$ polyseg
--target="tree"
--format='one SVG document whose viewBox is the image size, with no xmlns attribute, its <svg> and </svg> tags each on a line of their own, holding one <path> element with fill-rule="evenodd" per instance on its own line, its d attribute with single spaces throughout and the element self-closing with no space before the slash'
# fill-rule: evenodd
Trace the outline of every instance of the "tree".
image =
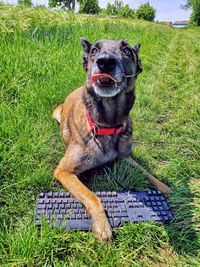
<svg viewBox="0 0 200 267">
<path fill-rule="evenodd" d="M 143 4 L 137 9 L 136 14 L 136 15 L 138 19 L 142 19 L 150 21 L 154 21 L 156 10 L 151 6 L 150 5 L 148 1 L 147 3 Z"/>
<path fill-rule="evenodd" d="M 28 6 L 26 7 L 31 7 L 32 5 L 32 4 L 31 0 L 18 0 L 18 4 L 21 5 Z"/>
<path fill-rule="evenodd" d="M 107 3 L 107 7 L 105 11 L 107 15 L 112 15 L 126 18 L 128 17 L 135 18 L 135 10 L 130 8 L 128 4 L 127 3 L 124 7 L 123 1 L 115 0 L 114 4 Z"/>
<path fill-rule="evenodd" d="M 127 4 L 120 10 L 119 15 L 121 17 L 127 18 L 128 17 L 135 18 L 135 10 L 130 8 L 128 4 Z"/>
<path fill-rule="evenodd" d="M 124 5 L 123 6 L 123 1 L 117 0 L 115 0 L 114 4 L 110 4 L 110 3 L 107 4 L 106 13 L 109 15 L 115 15 L 115 16 L 119 15 L 120 11 L 122 10 Z"/>
<path fill-rule="evenodd" d="M 75 10 L 75 0 L 49 0 L 49 7 L 54 7 L 59 6 L 69 10 Z"/>
<path fill-rule="evenodd" d="M 59 5 L 57 1 L 58 0 L 49 0 L 48 6 L 52 8 L 57 6 L 58 5 Z"/>
<path fill-rule="evenodd" d="M 79 11 L 80 13 L 93 14 L 99 14 L 101 9 L 100 9 L 99 5 L 98 0 L 79 0 L 76 2 L 78 2 L 80 6 Z"/>
<path fill-rule="evenodd" d="M 200 0 L 187 0 L 187 3 L 182 7 L 186 9 L 190 9 L 190 8 L 192 9 L 191 20 L 198 26 L 200 26 Z"/>
</svg>

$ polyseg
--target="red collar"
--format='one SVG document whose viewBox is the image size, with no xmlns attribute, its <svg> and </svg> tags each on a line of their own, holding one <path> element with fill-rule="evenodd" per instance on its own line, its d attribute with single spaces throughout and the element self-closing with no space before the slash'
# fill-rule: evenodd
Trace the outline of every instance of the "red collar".
<svg viewBox="0 0 200 267">
<path fill-rule="evenodd" d="M 110 135 L 117 134 L 121 133 L 122 129 L 122 127 L 118 128 L 102 128 L 98 127 L 98 125 L 94 122 L 89 113 L 87 109 L 86 110 L 86 115 L 90 128 L 90 129 L 94 136 L 100 135 L 101 136 L 106 135 Z"/>
</svg>

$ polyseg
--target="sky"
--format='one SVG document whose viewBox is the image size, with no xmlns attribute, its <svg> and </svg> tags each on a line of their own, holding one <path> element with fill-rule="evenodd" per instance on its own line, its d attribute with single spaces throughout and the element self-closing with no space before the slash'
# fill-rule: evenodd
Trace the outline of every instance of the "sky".
<svg viewBox="0 0 200 267">
<path fill-rule="evenodd" d="M 173 22 L 179 20 L 189 20 L 191 12 L 191 10 L 186 11 L 181 8 L 181 5 L 185 4 L 186 0 L 149 0 L 150 5 L 152 5 L 156 10 L 156 16 L 155 20 L 162 21 L 171 21 Z M 147 0 L 123 0 L 123 4 L 127 4 L 132 8 L 136 8 L 142 4 L 147 2 Z M 33 5 L 44 5 L 48 6 L 48 0 L 32 0 Z M 108 2 L 113 3 L 114 3 L 114 0 L 107 1 L 99 0 L 99 4 L 101 8 L 106 7 Z M 4 2 L 13 4 L 17 3 L 17 0 L 3 0 Z"/>
</svg>

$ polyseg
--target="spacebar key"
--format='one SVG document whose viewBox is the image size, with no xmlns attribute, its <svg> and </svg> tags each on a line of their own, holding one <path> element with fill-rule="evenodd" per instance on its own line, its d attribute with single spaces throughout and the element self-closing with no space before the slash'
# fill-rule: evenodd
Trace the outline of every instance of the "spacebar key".
<svg viewBox="0 0 200 267">
<path fill-rule="evenodd" d="M 87 219 L 87 220 L 85 219 L 83 220 L 68 220 L 63 223 L 62 228 L 63 229 L 69 228 L 73 229 L 82 230 L 89 230 L 91 226 L 91 220 Z"/>
<path fill-rule="evenodd" d="M 86 231 L 91 229 L 92 223 L 91 224 L 91 219 L 85 219 L 81 221 L 81 230 L 85 230 L 83 231 L 87 230 Z"/>
</svg>

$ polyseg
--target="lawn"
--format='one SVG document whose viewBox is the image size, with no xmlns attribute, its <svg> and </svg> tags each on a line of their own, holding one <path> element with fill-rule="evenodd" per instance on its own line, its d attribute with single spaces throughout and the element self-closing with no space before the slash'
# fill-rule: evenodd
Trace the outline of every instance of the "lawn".
<svg viewBox="0 0 200 267">
<path fill-rule="evenodd" d="M 0 266 L 136 266 L 200 266 L 200 196 L 199 131 L 200 121 L 199 117 L 200 71 L 200 30 L 193 28 L 178 30 L 162 25 L 140 21 L 76 16 L 62 11 L 50 11 L 44 8 L 15 8 L 0 4 L 0 179 Z M 136 224 L 128 224 L 115 230 L 114 243 L 107 247 L 95 241 L 91 232 L 76 232 L 69 230 L 63 231 L 59 228 L 51 228 L 45 222 L 39 232 L 33 224 L 36 198 L 41 191 L 62 190 L 61 186 L 52 179 L 52 172 L 65 151 L 57 123 L 52 119 L 51 114 L 54 108 L 65 99 L 70 92 L 83 84 L 85 77 L 81 64 L 82 50 L 79 37 L 84 37 L 94 42 L 99 39 L 126 39 L 131 44 L 141 42 L 141 55 L 143 70 L 137 81 L 137 99 L 131 113 L 134 130 L 132 156 L 153 174 L 172 188 L 173 194 L 167 200 L 175 218 L 170 225 L 159 225 L 152 222 Z M 82 178 L 92 190 L 123 190 L 113 179 L 113 175 L 124 187 L 134 190 L 146 190 L 150 185 L 142 175 L 122 162 L 113 166 L 84 174 Z"/>
</svg>

